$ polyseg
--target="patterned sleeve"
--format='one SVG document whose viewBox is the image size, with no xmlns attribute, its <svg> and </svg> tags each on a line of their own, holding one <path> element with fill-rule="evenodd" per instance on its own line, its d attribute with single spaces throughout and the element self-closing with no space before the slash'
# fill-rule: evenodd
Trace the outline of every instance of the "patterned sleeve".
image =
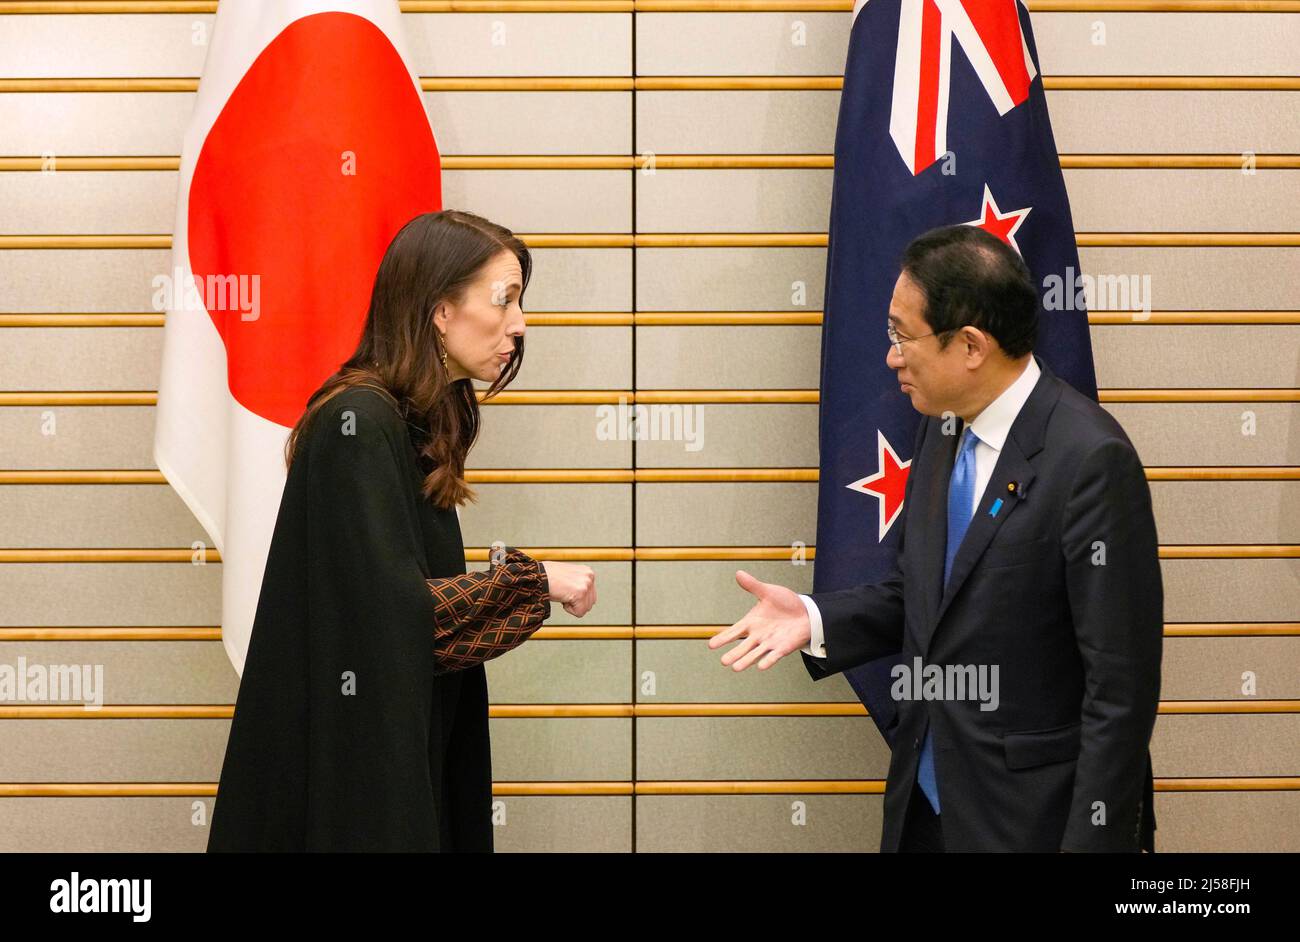
<svg viewBox="0 0 1300 942">
<path fill-rule="evenodd" d="M 437 673 L 464 670 L 505 653 L 527 640 L 542 624 L 550 613 L 548 580 L 543 566 L 539 561 L 512 547 L 507 547 L 505 559 L 492 565 L 488 571 L 476 571 L 450 577 L 425 580 L 435 602 L 434 644 Z"/>
</svg>

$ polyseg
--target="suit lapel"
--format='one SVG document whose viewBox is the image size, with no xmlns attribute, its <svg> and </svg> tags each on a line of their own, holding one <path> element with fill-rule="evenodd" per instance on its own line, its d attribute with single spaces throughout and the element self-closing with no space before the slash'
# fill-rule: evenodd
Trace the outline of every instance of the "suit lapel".
<svg viewBox="0 0 1300 942">
<path fill-rule="evenodd" d="M 928 461 L 936 470 L 927 480 L 924 489 L 918 489 L 913 496 L 920 508 L 926 508 L 921 544 L 922 574 L 926 614 L 923 624 L 932 625 L 936 622 L 943 589 L 943 568 L 947 531 L 947 490 L 955 459 L 958 435 L 942 433 L 942 420 L 936 420 L 933 428 L 939 441 Z"/>
<path fill-rule="evenodd" d="M 926 622 L 927 635 L 923 640 L 923 651 L 927 652 L 937 626 L 963 583 L 968 577 L 1002 525 L 1021 504 L 1032 499 L 1030 485 L 1036 473 L 1029 460 L 1042 450 L 1047 421 L 1061 394 L 1060 381 L 1035 354 L 1042 374 L 1014 421 L 955 558 L 947 585 L 943 589 L 934 617 Z M 953 460 L 950 456 L 939 490 L 937 507 L 942 521 L 937 527 L 942 537 L 936 546 L 927 546 L 927 560 L 937 560 L 940 581 L 946 546 L 947 488 Z M 998 500 L 1002 501 L 996 514 L 991 512 Z M 955 444 L 948 449 L 955 452 Z"/>
</svg>

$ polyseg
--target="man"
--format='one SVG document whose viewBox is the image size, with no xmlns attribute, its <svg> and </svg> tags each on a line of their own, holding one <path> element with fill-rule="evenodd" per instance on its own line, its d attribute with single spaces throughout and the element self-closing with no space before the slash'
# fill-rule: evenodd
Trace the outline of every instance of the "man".
<svg viewBox="0 0 1300 942">
<path fill-rule="evenodd" d="M 1038 295 L 1028 270 L 1014 248 L 974 226 L 952 226 L 925 233 L 907 247 L 888 313 L 888 363 L 921 419 L 906 487 L 897 564 L 886 581 L 805 596 L 737 571 L 737 581 L 758 600 L 744 617 L 709 641 L 711 649 L 741 639 L 721 660 L 738 671 L 757 663 L 761 671 L 799 649 L 814 681 L 901 650 L 904 662 L 894 673 L 899 719 L 886 786 L 881 851 L 1134 851 L 1153 848 L 1149 742 L 1158 705 L 1162 636 L 1162 586 L 1150 494 L 1140 459 L 1121 427 L 1106 411 L 1059 379 L 1032 352 L 1037 333 Z"/>
</svg>

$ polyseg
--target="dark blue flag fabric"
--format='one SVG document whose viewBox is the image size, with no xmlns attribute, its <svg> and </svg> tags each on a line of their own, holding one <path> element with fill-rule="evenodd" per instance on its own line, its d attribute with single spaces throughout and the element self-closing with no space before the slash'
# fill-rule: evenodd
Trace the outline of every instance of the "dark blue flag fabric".
<svg viewBox="0 0 1300 942">
<path fill-rule="evenodd" d="M 895 560 L 904 487 L 919 418 L 886 362 L 888 309 L 903 250 L 914 237 L 934 227 L 966 223 L 984 228 L 1011 244 L 1023 257 L 1040 288 L 1040 330 L 1036 351 L 1057 375 L 1095 400 L 1096 384 L 1083 297 L 1072 219 L 1051 127 L 1028 12 L 1017 0 L 859 0 L 854 11 L 836 137 L 821 354 L 820 477 L 814 592 L 885 579 Z M 889 694 L 892 657 L 845 673 L 889 744 L 897 714 Z"/>
</svg>

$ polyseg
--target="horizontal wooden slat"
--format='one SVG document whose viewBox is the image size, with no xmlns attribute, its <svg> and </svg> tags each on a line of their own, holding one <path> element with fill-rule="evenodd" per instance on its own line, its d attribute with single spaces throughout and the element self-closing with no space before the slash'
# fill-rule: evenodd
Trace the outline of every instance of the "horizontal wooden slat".
<svg viewBox="0 0 1300 942">
<path fill-rule="evenodd" d="M 555 704 L 496 704 L 489 707 L 489 717 L 518 719 L 676 717 L 835 717 L 868 716 L 864 704 L 844 702 L 786 703 L 653 703 Z M 91 710 L 81 704 L 0 705 L 0 720 L 69 719 L 228 719 L 234 716 L 234 705 L 147 704 L 105 705 Z M 1163 715 L 1239 715 L 1300 713 L 1300 700 L 1232 700 L 1202 701 L 1161 701 L 1157 711 Z"/>
<path fill-rule="evenodd" d="M 485 406 L 531 405 L 643 404 L 770 404 L 774 403 L 815 404 L 820 400 L 818 389 L 735 389 L 675 390 L 506 390 L 487 400 L 478 390 L 480 402 Z M 1300 388 L 1241 389 L 1205 388 L 1177 389 L 1099 389 L 1099 401 L 1105 403 L 1212 403 L 1235 402 L 1300 402 Z M 0 391 L 0 406 L 156 406 L 157 392 L 139 391 Z"/>
<path fill-rule="evenodd" d="M 745 483 L 818 482 L 818 468 L 640 468 L 634 469 L 483 469 L 466 471 L 469 483 L 684 483 Z M 167 481 L 160 471 L 134 470 L 0 470 L 0 485 L 102 485 L 141 484 L 166 485 Z M 1148 481 L 1277 481 L 1300 480 L 1300 466 L 1224 467 L 1149 467 L 1145 468 Z"/>
<path fill-rule="evenodd" d="M 542 782 L 493 782 L 493 796 L 658 795 L 870 794 L 881 795 L 885 790 L 884 780 L 819 780 L 672 781 Z M 159 797 L 178 796 L 211 797 L 217 795 L 217 783 L 189 782 L 110 783 L 0 783 L 0 798 L 25 797 Z M 1244 792 L 1300 790 L 1300 777 L 1270 777 L 1157 778 L 1153 781 L 1156 792 Z"/>
<path fill-rule="evenodd" d="M 641 169 L 652 163 L 656 169 L 833 169 L 833 154 L 658 154 L 650 155 L 444 155 L 439 158 L 443 170 L 545 169 L 550 170 L 590 169 Z M 1241 153 L 1221 154 L 1060 154 L 1062 169 L 1240 169 L 1244 161 Z M 174 171 L 179 170 L 180 156 L 58 156 L 53 158 L 8 156 L 0 158 L 0 171 Z M 1300 154 L 1252 154 L 1255 169 L 1300 169 Z"/>
<path fill-rule="evenodd" d="M 827 244 L 826 233 L 516 233 L 531 248 L 824 248 Z M 1300 233 L 1219 232 L 1151 233 L 1094 233 L 1078 232 L 1075 240 L 1080 247 L 1200 248 L 1215 247 L 1300 247 Z M 68 249 L 170 249 L 170 235 L 68 234 L 64 235 L 0 235 L 0 250 L 11 249 L 63 250 Z"/>
<path fill-rule="evenodd" d="M 791 554 L 790 546 L 735 546 L 569 547 L 518 547 L 524 552 L 541 559 L 583 561 L 728 561 L 787 560 Z M 191 564 L 196 550 L 182 548 L 0 548 L 0 563 L 166 563 Z M 1198 545 L 1163 545 L 1159 547 L 1159 559 L 1300 559 L 1300 545 L 1282 544 L 1202 544 Z M 466 562 L 487 562 L 490 549 L 466 549 Z M 220 563 L 220 555 L 215 548 L 207 548 L 202 555 L 207 563 Z M 817 547 L 808 544 L 802 551 L 806 559 L 815 560 Z"/>
<path fill-rule="evenodd" d="M 537 76 L 503 77 L 472 76 L 420 77 L 420 87 L 425 92 L 484 91 L 631 91 L 772 90 L 841 90 L 842 76 L 700 76 Z M 1194 91 L 1300 91 L 1300 76 L 1070 76 L 1043 76 L 1043 88 L 1050 91 L 1138 91 L 1161 90 Z M 147 92 L 196 93 L 199 79 L 189 77 L 69 78 L 0 78 L 0 93 L 34 93 Z"/>
<path fill-rule="evenodd" d="M 221 638 L 221 626 L 196 626 L 160 627 L 156 626 L 118 627 L 64 626 L 0 627 L 0 642 L 27 641 L 215 641 Z M 706 640 L 730 626 L 721 625 L 570 625 L 566 626 L 543 626 L 529 640 Z M 1248 623 L 1208 622 L 1204 623 L 1169 623 L 1164 626 L 1164 637 L 1242 638 L 1247 637 L 1300 637 L 1300 622 Z"/>
<path fill-rule="evenodd" d="M 847 12 L 853 10 L 853 0 L 402 0 L 398 6 L 403 13 L 536 12 Z M 1028 0 L 1026 5 L 1031 12 L 1186 12 L 1199 13 L 1300 12 L 1300 0 Z M 217 0 L 9 0 L 0 5 L 0 14 L 99 14 L 216 13 Z"/>
<path fill-rule="evenodd" d="M 529 326 L 731 326 L 820 325 L 823 321 L 823 311 L 654 311 L 622 312 L 562 312 L 528 311 L 525 316 Z M 1133 326 L 1154 325 L 1283 325 L 1300 324 L 1300 311 L 1237 310 L 1233 311 L 1094 311 L 1088 313 L 1088 324 Z M 0 313 L 0 328 L 63 327 L 164 327 L 165 313 L 117 313 Z"/>
</svg>

